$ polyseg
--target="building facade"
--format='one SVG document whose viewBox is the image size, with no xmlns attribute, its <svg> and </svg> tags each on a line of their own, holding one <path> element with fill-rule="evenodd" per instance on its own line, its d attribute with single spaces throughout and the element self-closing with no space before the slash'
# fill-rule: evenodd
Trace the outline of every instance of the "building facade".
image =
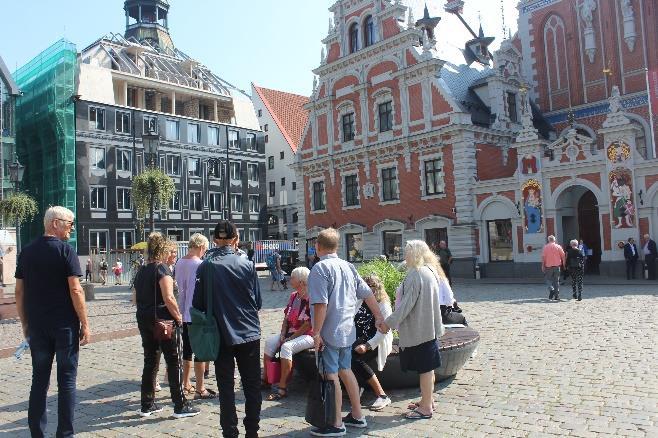
<svg viewBox="0 0 658 438">
<path fill-rule="evenodd" d="M 321 228 L 332 226 L 343 232 L 341 255 L 358 262 L 382 254 L 399 261 L 405 240 L 422 238 L 432 245 L 446 239 L 456 259 L 453 269 L 458 275 L 472 276 L 478 265 L 486 275 L 539 275 L 540 252 L 549 234 L 555 234 L 561 243 L 581 237 L 592 251 L 590 267 L 593 271 L 614 274 L 623 271 L 623 254 L 616 242 L 648 232 L 657 234 L 658 168 L 653 147 L 644 67 L 654 72 L 658 64 L 654 53 L 656 17 L 649 2 L 579 2 L 577 9 L 568 1 L 520 1 L 519 32 L 494 52 L 492 68 L 477 69 L 447 63 L 437 57 L 432 18 L 414 20 L 423 13 L 409 8 L 401 1 L 336 1 L 321 65 L 314 71 L 319 80 L 308 107 L 310 114 L 295 168 L 304 190 L 298 194 L 298 204 L 305 209 L 303 228 L 308 248 Z M 446 10 L 456 11 L 463 2 L 446 2 Z"/>
<path fill-rule="evenodd" d="M 15 116 L 16 100 L 20 95 L 20 91 L 2 58 L 0 56 L 0 155 L 3 155 L 0 159 L 1 166 L 0 183 L 2 187 L 0 197 L 3 197 L 6 190 L 10 191 L 14 188 L 9 180 L 8 165 L 15 159 Z"/>
<path fill-rule="evenodd" d="M 268 214 L 267 239 L 296 239 L 299 233 L 297 225 L 299 220 L 299 213 L 297 207 L 297 194 L 298 188 L 295 173 L 292 168 L 301 139 L 303 129 L 308 119 L 308 112 L 304 107 L 309 101 L 308 97 L 252 85 L 252 98 L 261 129 L 264 134 L 265 151 L 267 171 L 267 204 Z"/>
<path fill-rule="evenodd" d="M 229 218 L 238 226 L 243 241 L 261 239 L 266 221 L 264 143 L 253 107 L 248 96 L 175 47 L 168 31 L 169 4 L 161 0 L 129 0 L 125 2 L 126 26 L 125 36 L 113 34 L 101 38 L 82 50 L 76 60 L 75 88 L 70 99 L 73 112 L 73 147 L 66 150 L 76 164 L 74 180 L 67 175 L 67 189 L 72 189 L 76 213 L 76 235 L 79 254 L 102 253 L 110 249 L 125 249 L 144 239 L 149 230 L 146 218 L 137 218 L 131 197 L 132 178 L 149 166 L 159 167 L 173 179 L 177 190 L 167 209 L 156 212 L 154 227 L 176 241 L 187 240 L 195 231 L 209 235 L 218 219 Z M 144 136 L 157 137 L 157 154 L 146 154 Z M 43 173 L 32 177 L 47 178 Z"/>
</svg>

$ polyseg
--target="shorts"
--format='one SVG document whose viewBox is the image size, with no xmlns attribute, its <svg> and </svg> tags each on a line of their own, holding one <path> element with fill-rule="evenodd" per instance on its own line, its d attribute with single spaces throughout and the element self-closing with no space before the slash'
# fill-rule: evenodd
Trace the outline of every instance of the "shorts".
<svg viewBox="0 0 658 438">
<path fill-rule="evenodd" d="M 183 360 L 188 361 L 192 361 L 193 356 L 193 352 L 189 338 L 189 327 L 192 323 L 183 323 L 182 337 L 183 345 Z M 195 356 L 194 358 L 194 362 L 200 362 Z"/>
<path fill-rule="evenodd" d="M 312 337 L 308 335 L 303 335 L 288 341 L 279 347 L 280 335 L 274 335 L 265 340 L 264 354 L 272 358 L 280 348 L 280 358 L 292 361 L 293 355 L 308 349 L 312 349 L 314 346 L 314 342 Z"/>
<path fill-rule="evenodd" d="M 325 374 L 335 374 L 342 370 L 351 369 L 352 348 L 351 346 L 345 347 L 334 347 L 325 343 L 324 348 L 321 353 L 321 356 Z"/>
<path fill-rule="evenodd" d="M 413 371 L 422 374 L 433 371 L 441 366 L 441 361 L 439 347 L 439 341 L 435 339 L 415 346 L 402 348 L 400 352 L 400 365 L 403 372 Z"/>
</svg>

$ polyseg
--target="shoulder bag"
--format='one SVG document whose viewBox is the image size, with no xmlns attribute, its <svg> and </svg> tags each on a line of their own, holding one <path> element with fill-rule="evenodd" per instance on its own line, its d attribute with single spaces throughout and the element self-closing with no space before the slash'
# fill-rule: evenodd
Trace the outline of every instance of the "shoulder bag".
<svg viewBox="0 0 658 438">
<path fill-rule="evenodd" d="M 336 391 L 334 381 L 325 378 L 325 372 L 322 360 L 322 353 L 321 351 L 316 354 L 316 363 L 318 371 L 316 379 L 312 382 L 307 396 L 305 414 L 305 420 L 311 425 L 319 428 L 323 428 L 332 425 L 335 420 L 336 411 L 335 406 L 335 401 Z"/>
<path fill-rule="evenodd" d="M 218 357 L 220 342 L 220 333 L 215 319 L 213 315 L 212 269 L 209 261 L 205 261 L 203 267 L 203 282 L 205 298 L 205 313 L 193 307 L 190 308 L 190 313 L 191 323 L 188 328 L 188 333 L 191 346 L 194 354 L 197 359 L 204 362 L 209 361 L 215 361 Z"/>
<path fill-rule="evenodd" d="M 175 320 L 162 319 L 158 318 L 157 313 L 157 302 L 158 280 L 158 270 L 159 264 L 156 264 L 155 266 L 154 279 L 155 277 L 154 288 L 154 314 L 155 318 L 154 327 L 153 334 L 154 332 L 154 339 L 161 342 L 164 341 L 171 341 L 174 333 Z"/>
</svg>

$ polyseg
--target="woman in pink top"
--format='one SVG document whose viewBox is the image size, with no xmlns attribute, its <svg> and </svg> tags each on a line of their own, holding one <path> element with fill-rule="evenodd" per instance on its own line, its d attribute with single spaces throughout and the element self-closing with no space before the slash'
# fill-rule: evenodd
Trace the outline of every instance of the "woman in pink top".
<svg viewBox="0 0 658 438">
<path fill-rule="evenodd" d="M 196 273 L 198 266 L 202 263 L 202 259 L 209 246 L 209 242 L 206 237 L 198 233 L 192 235 L 188 244 L 188 254 L 184 257 L 178 260 L 175 267 L 175 274 L 179 292 L 178 299 L 179 307 L 183 316 L 183 357 L 184 361 L 182 382 L 185 391 L 189 393 L 195 390 L 195 398 L 214 398 L 217 393 L 204 387 L 204 375 L 206 363 L 197 361 L 196 356 L 194 359 L 194 368 L 196 379 L 196 388 L 191 385 L 190 378 L 193 353 L 189 339 L 188 328 L 191 322 L 190 314 L 196 281 Z"/>
</svg>

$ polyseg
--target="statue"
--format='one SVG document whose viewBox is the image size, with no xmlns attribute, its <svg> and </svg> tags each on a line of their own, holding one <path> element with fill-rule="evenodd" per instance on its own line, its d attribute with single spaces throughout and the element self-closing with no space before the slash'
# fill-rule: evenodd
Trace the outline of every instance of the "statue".
<svg viewBox="0 0 658 438">
<path fill-rule="evenodd" d="M 623 38 L 627 45 L 629 50 L 632 52 L 634 49 L 636 37 L 635 28 L 635 20 L 634 13 L 632 5 L 631 0 L 620 0 L 621 10 L 623 18 Z"/>
<path fill-rule="evenodd" d="M 596 9 L 596 2 L 593 0 L 584 0 L 580 8 L 580 18 L 584 21 L 583 36 L 584 34 L 585 51 L 591 64 L 594 62 L 596 51 L 596 40 L 593 27 L 593 13 Z"/>
<path fill-rule="evenodd" d="M 610 113 L 617 113 L 621 111 L 621 97 L 620 92 L 618 86 L 614 85 L 612 88 L 611 97 L 610 95 L 609 101 L 610 109 Z"/>
</svg>

